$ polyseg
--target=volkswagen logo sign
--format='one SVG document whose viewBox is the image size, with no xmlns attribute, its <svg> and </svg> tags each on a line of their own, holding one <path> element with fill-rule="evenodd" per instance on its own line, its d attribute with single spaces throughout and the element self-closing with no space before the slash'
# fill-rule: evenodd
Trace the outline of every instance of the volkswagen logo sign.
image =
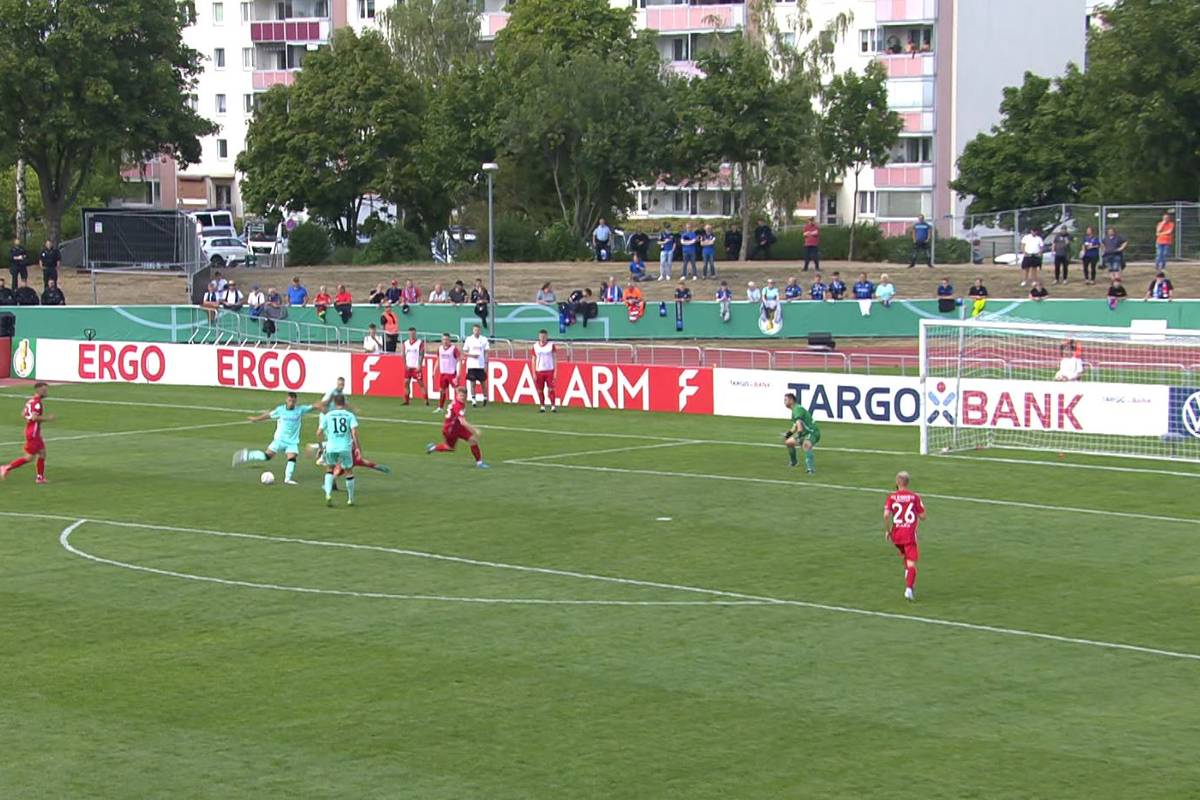
<svg viewBox="0 0 1200 800">
<path fill-rule="evenodd" d="M 1200 438 L 1200 392 L 1195 392 L 1184 401 L 1180 410 L 1180 416 L 1184 429 L 1193 437 Z"/>
</svg>

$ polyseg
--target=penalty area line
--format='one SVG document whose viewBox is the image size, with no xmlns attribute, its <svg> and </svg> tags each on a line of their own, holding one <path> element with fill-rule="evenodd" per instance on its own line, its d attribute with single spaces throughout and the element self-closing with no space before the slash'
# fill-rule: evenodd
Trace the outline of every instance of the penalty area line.
<svg viewBox="0 0 1200 800">
<path fill-rule="evenodd" d="M 76 435 L 57 437 L 46 437 L 45 441 L 49 444 L 63 442 L 150 434 L 200 430 L 214 428 L 223 428 L 241 424 L 249 424 L 248 420 L 192 425 L 130 430 Z M 24 440 L 18 441 L 0 442 L 0 446 L 10 446 L 23 444 Z"/>
</svg>

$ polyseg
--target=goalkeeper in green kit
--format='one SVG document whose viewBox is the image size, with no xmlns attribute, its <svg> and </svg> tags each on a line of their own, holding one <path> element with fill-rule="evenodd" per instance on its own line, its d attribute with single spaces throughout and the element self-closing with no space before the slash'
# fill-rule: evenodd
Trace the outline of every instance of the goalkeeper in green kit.
<svg viewBox="0 0 1200 800">
<path fill-rule="evenodd" d="M 797 447 L 801 447 L 804 451 L 805 467 L 808 474 L 814 474 L 815 470 L 813 449 L 820 440 L 820 432 L 810 411 L 799 404 L 795 393 L 786 393 L 784 401 L 786 407 L 791 411 L 792 426 L 785 435 L 785 445 L 788 449 L 791 466 L 798 467 Z"/>
</svg>

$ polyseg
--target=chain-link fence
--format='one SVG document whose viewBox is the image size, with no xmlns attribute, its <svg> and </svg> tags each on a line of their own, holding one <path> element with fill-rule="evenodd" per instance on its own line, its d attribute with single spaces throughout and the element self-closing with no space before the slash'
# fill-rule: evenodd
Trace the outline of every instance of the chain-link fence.
<svg viewBox="0 0 1200 800">
<path fill-rule="evenodd" d="M 954 217 L 954 236 L 971 242 L 974 260 L 1007 262 L 1018 257 L 1021 237 L 1032 229 L 1038 229 L 1048 238 L 1063 228 L 1074 237 L 1073 248 L 1076 252 L 1088 227 L 1092 228 L 1099 237 L 1110 227 L 1127 240 L 1126 259 L 1130 261 L 1153 261 L 1155 257 L 1157 225 L 1168 213 L 1176 225 L 1169 259 L 1179 261 L 1200 260 L 1200 203 L 1175 202 L 1134 205 L 1057 204 Z"/>
</svg>

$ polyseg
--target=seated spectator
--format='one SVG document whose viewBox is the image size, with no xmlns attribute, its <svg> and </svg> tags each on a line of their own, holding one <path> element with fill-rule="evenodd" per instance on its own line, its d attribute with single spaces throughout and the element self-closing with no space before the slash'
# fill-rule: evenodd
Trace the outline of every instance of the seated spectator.
<svg viewBox="0 0 1200 800">
<path fill-rule="evenodd" d="M 220 296 L 217 290 L 215 281 L 210 281 L 205 292 L 202 297 L 201 306 L 209 312 L 210 322 L 215 316 L 215 311 L 220 307 Z"/>
<path fill-rule="evenodd" d="M 265 302 L 261 310 L 262 328 L 268 338 L 273 337 L 276 331 L 275 321 L 284 318 L 286 314 L 281 294 L 273 287 L 269 287 L 266 293 Z"/>
<path fill-rule="evenodd" d="M 770 325 L 769 331 L 778 323 L 780 311 L 780 300 L 781 294 L 775 283 L 774 279 L 768 278 L 766 287 L 762 290 L 761 309 L 761 315 Z"/>
<path fill-rule="evenodd" d="M 240 311 L 244 303 L 244 295 L 238 288 L 235 280 L 229 280 L 226 285 L 226 289 L 222 295 L 220 305 L 222 309 L 234 311 Z"/>
<path fill-rule="evenodd" d="M 1034 280 L 1029 295 L 1030 299 L 1039 302 L 1049 295 L 1048 291 L 1039 280 Z"/>
<path fill-rule="evenodd" d="M 381 305 L 386 299 L 386 293 L 381 282 L 373 289 L 369 293 L 367 302 L 373 305 Z"/>
<path fill-rule="evenodd" d="M 649 276 L 647 275 L 645 262 L 640 253 L 634 252 L 629 266 L 630 280 L 637 282 L 649 280 Z"/>
<path fill-rule="evenodd" d="M 491 299 L 489 291 L 483 284 L 482 279 L 476 278 L 474 286 L 471 291 L 470 299 L 474 306 L 475 315 L 479 318 L 483 327 L 487 329 L 489 312 L 489 306 Z"/>
<path fill-rule="evenodd" d="M 828 293 L 828 287 L 824 282 L 821 273 L 816 272 L 810 288 L 810 299 L 816 301 L 824 301 Z"/>
<path fill-rule="evenodd" d="M 846 294 L 847 288 L 843 280 L 841 279 L 839 271 L 835 271 L 832 275 L 828 288 L 830 299 L 835 301 L 842 300 Z"/>
<path fill-rule="evenodd" d="M 1054 381 L 1076 381 L 1080 379 L 1084 371 L 1084 365 L 1081 358 L 1081 349 L 1075 341 L 1069 340 L 1060 346 L 1061 359 L 1059 368 L 1054 377 Z"/>
<path fill-rule="evenodd" d="M 674 293 L 674 296 L 677 301 L 686 302 L 690 302 L 692 299 L 692 293 L 684 282 L 684 279 L 681 279 Z"/>
<path fill-rule="evenodd" d="M 936 290 L 939 312 L 944 313 L 952 312 L 956 307 L 955 291 L 949 277 L 943 277 Z"/>
<path fill-rule="evenodd" d="M 645 301 L 641 290 L 632 281 L 627 284 L 624 294 L 624 304 L 626 305 L 630 321 L 635 322 L 643 315 L 645 308 Z"/>
<path fill-rule="evenodd" d="M 1170 280 L 1166 277 L 1164 272 L 1159 271 L 1150 283 L 1144 300 L 1154 299 L 1159 300 L 1170 300 L 1173 292 L 1173 286 Z"/>
<path fill-rule="evenodd" d="M 334 308 L 340 316 L 343 323 L 348 323 L 352 315 L 352 296 L 344 284 L 338 286 L 338 291 L 334 298 Z"/>
<path fill-rule="evenodd" d="M 258 284 L 252 285 L 251 290 L 248 294 L 246 300 L 246 305 L 249 316 L 256 318 L 260 317 L 266 302 L 266 295 L 261 290 Z"/>
<path fill-rule="evenodd" d="M 378 331 L 377 327 L 374 323 L 370 323 L 367 328 L 367 332 L 362 342 L 363 352 L 370 354 L 377 354 L 383 352 L 384 348 L 384 343 Z"/>
<path fill-rule="evenodd" d="M 968 296 L 974 298 L 985 298 L 989 296 L 989 294 L 982 277 L 977 277 L 968 291 Z"/>
<path fill-rule="evenodd" d="M 34 306 L 39 305 L 39 298 L 37 292 L 27 284 L 24 280 L 21 285 L 16 289 L 14 293 L 16 304 L 22 306 Z"/>
<path fill-rule="evenodd" d="M 5 280 L 0 277 L 0 306 L 15 305 L 15 297 L 13 291 L 6 284 Z"/>
<path fill-rule="evenodd" d="M 598 305 L 590 288 L 586 288 L 582 290 L 581 297 L 576 300 L 576 316 L 581 320 L 584 327 L 586 328 L 589 320 L 598 317 Z"/>
<path fill-rule="evenodd" d="M 436 282 L 433 287 L 427 298 L 427 302 L 433 304 L 439 304 L 446 303 L 448 298 L 447 293 L 440 282 Z"/>
<path fill-rule="evenodd" d="M 868 278 L 866 272 L 861 272 L 853 288 L 853 292 L 855 300 L 868 300 L 873 298 L 875 294 L 875 286 Z"/>
<path fill-rule="evenodd" d="M 535 299 L 536 303 L 542 305 L 557 305 L 556 295 L 550 282 L 546 282 L 541 287 L 536 294 Z"/>
<path fill-rule="evenodd" d="M 787 301 L 803 299 L 804 289 L 797 282 L 796 276 L 790 276 L 784 288 L 784 296 Z"/>
<path fill-rule="evenodd" d="M 456 305 L 461 305 L 467 301 L 467 293 L 464 285 L 461 280 L 457 280 L 449 291 L 448 296 L 449 302 Z"/>
<path fill-rule="evenodd" d="M 719 314 L 722 322 L 729 322 L 731 315 L 731 304 L 733 297 L 732 291 L 728 285 L 727 281 L 722 280 L 715 294 L 715 299 L 719 306 Z"/>
<path fill-rule="evenodd" d="M 748 302 L 757 303 L 761 303 L 762 299 L 762 292 L 756 285 L 754 281 L 749 281 L 747 285 L 747 291 L 746 296 Z"/>
<path fill-rule="evenodd" d="M 326 286 L 319 286 L 318 292 L 314 298 L 314 307 L 317 317 L 321 322 L 325 322 L 328 307 L 333 304 L 333 298 L 327 293 Z"/>
<path fill-rule="evenodd" d="M 614 276 L 609 276 L 608 281 L 603 284 L 601 291 L 601 302 L 608 303 L 618 303 L 623 302 L 623 292 L 621 288 L 617 283 Z"/>
<path fill-rule="evenodd" d="M 402 292 L 398 280 L 393 279 L 385 293 L 385 301 L 394 305 L 400 305 L 402 301 Z"/>
<path fill-rule="evenodd" d="M 307 290 L 303 285 L 299 276 L 294 276 L 288 289 L 288 303 L 292 306 L 303 306 L 307 304 L 308 298 L 308 294 Z"/>
<path fill-rule="evenodd" d="M 1119 273 L 1112 277 L 1110 286 L 1107 291 L 1108 305 L 1113 311 L 1117 308 L 1119 301 L 1127 297 L 1127 291 L 1123 285 Z"/>
<path fill-rule="evenodd" d="M 402 293 L 402 304 L 409 305 L 413 305 L 420 304 L 422 299 L 422 295 L 420 290 L 411 279 L 407 279 Z"/>
<path fill-rule="evenodd" d="M 880 283 L 875 288 L 875 297 L 887 308 L 891 303 L 896 294 L 896 288 L 890 279 L 889 275 L 885 273 L 881 275 Z"/>
<path fill-rule="evenodd" d="M 49 279 L 46 288 L 41 297 L 41 304 L 44 306 L 61 306 L 65 305 L 65 297 L 63 293 L 59 288 L 55 279 Z"/>
</svg>

